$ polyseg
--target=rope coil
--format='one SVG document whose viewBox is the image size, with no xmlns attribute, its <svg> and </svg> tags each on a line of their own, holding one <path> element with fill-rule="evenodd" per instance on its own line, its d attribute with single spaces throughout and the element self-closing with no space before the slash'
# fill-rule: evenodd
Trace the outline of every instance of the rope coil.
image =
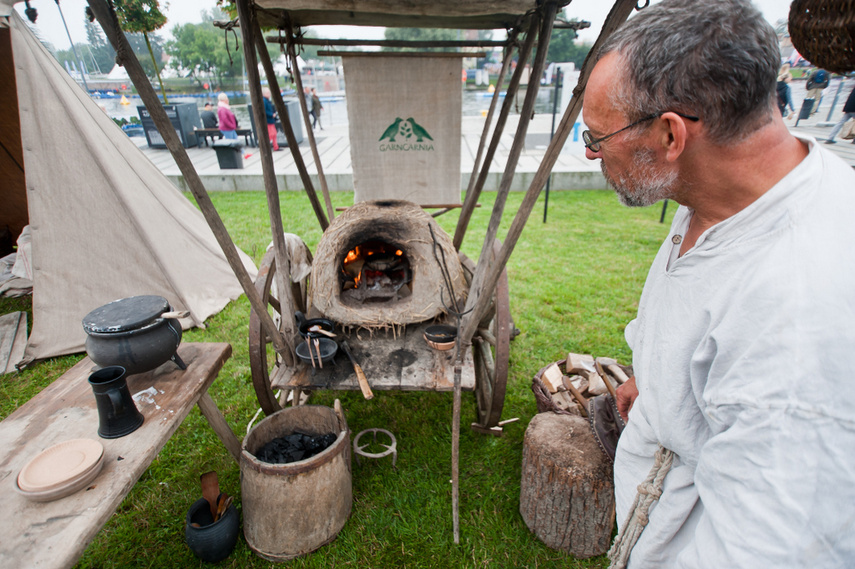
<svg viewBox="0 0 855 569">
<path fill-rule="evenodd" d="M 664 479 L 672 466 L 674 458 L 674 453 L 660 445 L 654 456 L 654 464 L 644 481 L 638 486 L 637 493 L 624 525 L 616 538 L 608 554 L 610 561 L 609 569 L 626 569 L 632 549 L 640 537 L 649 520 L 648 514 L 651 506 L 661 496 Z"/>
</svg>

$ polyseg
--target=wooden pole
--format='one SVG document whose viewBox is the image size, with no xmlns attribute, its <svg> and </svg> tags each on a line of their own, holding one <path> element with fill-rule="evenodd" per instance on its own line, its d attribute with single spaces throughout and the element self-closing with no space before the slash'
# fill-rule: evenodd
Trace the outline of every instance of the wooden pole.
<svg viewBox="0 0 855 569">
<path fill-rule="evenodd" d="M 461 48 L 466 47 L 483 48 L 504 47 L 508 46 L 508 41 L 481 41 L 477 40 L 449 41 L 445 40 L 429 41 L 383 40 L 361 39 L 327 39 L 303 37 L 299 43 L 304 46 L 308 45 L 338 47 L 352 47 L 371 46 L 384 47 L 427 48 Z M 284 43 L 288 40 L 277 36 L 266 36 L 266 41 L 270 43 Z"/>
<path fill-rule="evenodd" d="M 239 254 L 188 156 L 154 90 L 126 38 L 121 31 L 116 14 L 106 0 L 89 0 L 89 5 L 105 33 L 117 53 L 117 58 L 125 68 L 138 91 L 142 100 L 172 155 L 235 275 L 248 298 L 253 309 L 258 313 L 265 331 L 271 336 L 274 347 L 278 353 L 283 354 L 291 350 L 281 337 L 260 296 L 244 267 Z"/>
<path fill-rule="evenodd" d="M 545 5 L 541 18 L 533 18 L 532 25 L 539 24 L 538 40 L 539 46 L 537 51 L 517 129 L 497 195 L 481 252 L 471 284 L 462 322 L 463 327 L 470 335 L 462 335 L 463 344 L 468 346 L 484 313 L 479 313 L 479 318 L 473 321 L 474 312 L 469 312 L 476 306 L 480 309 L 486 309 L 485 298 L 488 303 L 498 280 L 492 284 L 492 288 L 485 288 L 485 279 L 498 262 L 493 260 L 493 249 L 518 160 L 525 143 L 526 132 L 532 116 L 541 75 L 545 66 L 546 55 L 554 19 L 557 12 L 557 5 L 551 2 Z"/>
<path fill-rule="evenodd" d="M 258 54 L 266 75 L 271 92 L 273 102 L 280 119 L 285 136 L 288 142 L 289 149 L 293 158 L 305 190 L 322 230 L 326 230 L 329 224 L 318 198 L 298 145 L 291 123 L 289 114 L 283 100 L 280 88 L 276 80 L 276 74 L 260 33 L 256 33 L 255 37 Z"/>
<path fill-rule="evenodd" d="M 279 327 L 289 348 L 296 345 L 297 336 L 296 323 L 293 317 L 295 309 L 290 280 L 290 259 L 287 255 L 278 189 L 276 181 L 272 152 L 272 146 L 267 133 L 267 123 L 258 70 L 254 37 L 261 34 L 249 5 L 248 0 L 237 0 L 237 11 L 239 20 L 245 24 L 241 28 L 244 57 L 253 114 L 256 126 L 266 196 L 276 264 L 276 271 L 274 277 L 277 287 L 280 306 L 280 317 Z M 291 348 L 283 356 L 285 364 L 292 366 L 298 362 Z"/>
<path fill-rule="evenodd" d="M 609 14 L 601 32 L 584 63 L 573 97 L 549 146 L 507 234 L 506 238 L 480 290 L 490 291 L 495 288 L 502 270 L 506 264 L 541 191 L 545 184 L 574 125 L 582 106 L 585 88 L 588 78 L 596 62 L 596 54 L 603 43 L 628 17 L 636 5 L 636 0 L 617 0 Z M 479 322 L 489 305 L 490 294 L 482 294 L 475 304 L 471 313 L 465 317 L 459 337 L 463 341 L 468 344 L 476 331 Z"/>
<path fill-rule="evenodd" d="M 454 247 L 459 251 L 476 202 L 479 198 L 489 172 L 489 168 L 497 149 L 524 71 L 525 63 L 528 59 L 532 50 L 536 35 L 537 18 L 533 18 L 530 26 L 527 32 L 525 41 L 519 52 L 519 63 L 513 74 L 494 130 L 492 139 L 485 158 L 483 167 L 473 190 L 467 193 L 457 224 L 453 241 Z M 494 96 L 498 97 L 498 88 Z"/>
<path fill-rule="evenodd" d="M 335 213 L 331 201 L 325 177 L 317 148 L 309 115 L 307 104 L 303 90 L 301 75 L 297 60 L 296 47 L 294 41 L 292 28 L 289 20 L 285 25 L 286 29 L 287 52 L 291 62 L 295 84 L 298 92 L 298 96 L 306 128 L 312 154 L 314 159 L 318 174 L 319 181 L 327 210 L 327 216 L 331 222 L 335 217 Z"/>
<path fill-rule="evenodd" d="M 459 443 L 461 400 L 461 379 L 462 369 L 459 365 L 455 365 L 454 370 L 453 415 L 452 422 L 452 490 L 453 538 L 455 544 L 459 544 Z"/>
<path fill-rule="evenodd" d="M 474 194 L 475 183 L 478 179 L 481 166 L 481 160 L 485 145 L 488 136 L 494 113 L 500 95 L 501 87 L 513 56 L 514 50 L 510 46 L 506 51 L 502 67 L 496 83 L 497 87 L 493 95 L 480 139 L 463 206 L 465 208 L 473 209 L 476 198 Z M 471 214 L 471 210 L 467 216 L 467 225 Z M 454 244 L 458 251 L 461 244 Z M 485 167 L 489 172 L 489 165 L 485 163 Z"/>
</svg>

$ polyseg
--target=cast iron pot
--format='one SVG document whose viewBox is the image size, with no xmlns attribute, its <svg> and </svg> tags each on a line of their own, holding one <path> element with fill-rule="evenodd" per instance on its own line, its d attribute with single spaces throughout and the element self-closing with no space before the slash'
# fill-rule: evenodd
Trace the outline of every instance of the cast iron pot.
<svg viewBox="0 0 855 569">
<path fill-rule="evenodd" d="M 329 338 L 329 336 L 321 332 L 313 331 L 312 328 L 316 327 L 321 330 L 331 333 L 334 331 L 335 324 L 330 320 L 322 318 L 306 319 L 305 315 L 300 311 L 296 311 L 295 315 L 298 325 L 298 332 L 305 338 Z"/>
<path fill-rule="evenodd" d="M 170 359 L 181 369 L 187 368 L 176 352 L 182 338 L 182 328 L 177 318 L 164 316 L 180 316 L 176 313 L 171 313 L 171 307 L 166 299 L 159 296 L 145 295 L 116 300 L 92 311 L 83 320 L 83 327 L 87 334 L 85 345 L 87 353 L 92 360 L 101 367 L 120 366 L 130 375 L 154 369 Z"/>
</svg>

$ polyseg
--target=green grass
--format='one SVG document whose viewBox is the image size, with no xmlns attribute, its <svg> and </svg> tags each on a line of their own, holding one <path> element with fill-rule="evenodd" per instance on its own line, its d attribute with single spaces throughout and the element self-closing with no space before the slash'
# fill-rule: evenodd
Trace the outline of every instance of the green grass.
<svg viewBox="0 0 855 569">
<path fill-rule="evenodd" d="M 509 263 L 512 317 L 522 333 L 511 345 L 510 372 L 503 418 L 519 417 L 521 421 L 507 425 L 502 439 L 461 430 L 460 545 L 452 541 L 450 462 L 452 399 L 451 394 L 379 392 L 368 402 L 358 392 L 315 392 L 310 403 L 330 405 L 340 397 L 353 434 L 371 426 L 390 429 L 398 439 L 397 471 L 391 468 L 391 459 L 353 463 L 353 513 L 335 541 L 312 554 L 287 564 L 292 567 L 607 567 L 605 557 L 582 561 L 544 546 L 526 527 L 518 512 L 522 441 L 526 425 L 537 411 L 530 380 L 540 368 L 571 351 L 611 356 L 628 363 L 631 356 L 622 334 L 626 323 L 634 316 L 647 269 L 669 225 L 659 223 L 660 206 L 633 210 L 620 205 L 611 191 L 554 192 L 550 197 L 549 222 L 542 223 L 543 200 L 535 209 Z M 197 409 L 193 410 L 82 556 L 79 567 L 190 567 L 202 565 L 184 544 L 184 518 L 187 508 L 200 495 L 199 475 L 216 469 L 224 492 L 240 497 L 240 471 Z M 258 406 L 250 376 L 247 341 L 249 305 L 243 296 L 207 322 L 207 329 L 186 331 L 184 342 L 231 342 L 234 352 L 209 392 L 240 438 Z M 262 192 L 213 194 L 212 198 L 237 245 L 259 262 L 270 239 L 266 202 Z M 24 372 L 0 379 L 0 417 L 5 417 L 81 359 L 80 355 L 40 362 Z M 306 198 L 302 193 L 282 193 L 281 200 L 285 230 L 300 235 L 313 251 L 322 235 Z M 470 258 L 477 259 L 495 194 L 486 193 L 474 215 L 463 249 Z M 273 566 L 255 555 L 241 538 L 233 555 L 218 566 L 239 568 Z M 475 421 L 474 395 L 464 392 L 461 425 Z M 500 238 L 506 232 L 523 194 L 510 195 Z M 0 299 L 0 313 L 30 309 L 27 300 Z M 437 218 L 446 231 L 453 232 L 457 212 Z M 351 204 L 352 194 L 334 194 L 335 205 Z"/>
</svg>

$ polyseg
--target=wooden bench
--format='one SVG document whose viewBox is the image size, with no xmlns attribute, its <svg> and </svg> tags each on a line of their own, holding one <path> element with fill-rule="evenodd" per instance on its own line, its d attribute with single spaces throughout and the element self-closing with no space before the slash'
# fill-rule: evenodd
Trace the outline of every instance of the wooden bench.
<svg viewBox="0 0 855 569">
<path fill-rule="evenodd" d="M 231 345 L 223 343 L 183 343 L 177 351 L 188 367 L 183 371 L 170 361 L 153 371 L 128 377 L 128 385 L 132 394 L 148 391 L 149 396 L 137 399 L 136 405 L 146 419 L 141 427 L 129 435 L 116 439 L 101 439 L 97 434 L 99 422 L 94 396 L 87 379 L 94 365 L 89 358 L 85 358 L 35 397 L 0 422 L 0 491 L 3 495 L 4 511 L 0 519 L 0 567 L 72 567 L 98 532 L 196 404 L 236 461 L 240 458 L 240 443 L 207 392 L 225 362 L 231 356 Z M 42 503 L 29 501 L 16 490 L 18 474 L 28 461 L 53 444 L 77 438 L 97 439 L 104 447 L 104 467 L 88 488 L 54 501 Z"/>
<path fill-rule="evenodd" d="M 202 128 L 194 127 L 194 132 L 207 147 L 209 137 L 213 143 L 215 139 L 222 139 L 222 132 L 216 128 Z M 247 146 L 257 146 L 252 130 L 253 129 L 237 129 L 236 134 L 245 138 Z"/>
</svg>

